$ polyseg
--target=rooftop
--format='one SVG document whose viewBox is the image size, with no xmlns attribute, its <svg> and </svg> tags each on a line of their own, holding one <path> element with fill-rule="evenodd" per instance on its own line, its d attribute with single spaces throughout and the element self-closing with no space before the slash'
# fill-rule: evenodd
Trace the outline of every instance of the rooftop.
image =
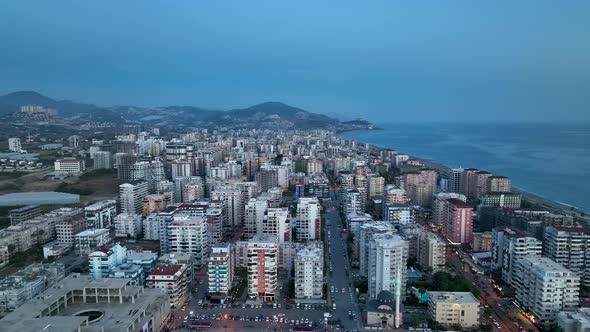
<svg viewBox="0 0 590 332">
<path fill-rule="evenodd" d="M 456 292 L 440 291 L 442 292 L 434 291 L 429 291 L 429 297 L 432 302 L 447 302 L 465 304 L 480 304 L 479 300 L 470 292 Z"/>
</svg>

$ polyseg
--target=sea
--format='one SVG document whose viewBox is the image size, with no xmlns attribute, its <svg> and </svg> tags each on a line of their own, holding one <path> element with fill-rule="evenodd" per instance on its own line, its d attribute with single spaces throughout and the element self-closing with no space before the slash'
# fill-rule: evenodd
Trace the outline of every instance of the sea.
<svg viewBox="0 0 590 332">
<path fill-rule="evenodd" d="M 590 124 L 420 124 L 375 124 L 382 129 L 345 132 L 338 135 L 340 138 L 353 140 L 399 151 L 419 158 L 432 160 L 452 168 L 475 168 L 510 177 L 513 187 L 588 212 L 590 211 Z"/>
</svg>

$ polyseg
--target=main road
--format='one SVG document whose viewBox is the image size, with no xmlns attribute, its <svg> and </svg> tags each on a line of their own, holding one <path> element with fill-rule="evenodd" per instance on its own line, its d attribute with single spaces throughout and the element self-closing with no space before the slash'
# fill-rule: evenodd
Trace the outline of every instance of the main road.
<svg viewBox="0 0 590 332">
<path fill-rule="evenodd" d="M 350 263 L 346 246 L 346 239 L 347 233 L 341 233 L 342 229 L 342 224 L 340 216 L 338 212 L 339 207 L 337 194 L 332 189 L 330 193 L 331 201 L 326 208 L 326 238 L 329 247 L 328 256 L 328 289 L 330 302 L 335 304 L 336 308 L 332 310 L 332 321 L 339 322 L 343 326 L 345 330 L 354 331 L 360 328 L 361 315 L 360 313 L 352 277 Z M 354 319 L 348 312 L 355 313 L 357 319 Z M 333 286 L 335 292 L 330 292 Z"/>
</svg>

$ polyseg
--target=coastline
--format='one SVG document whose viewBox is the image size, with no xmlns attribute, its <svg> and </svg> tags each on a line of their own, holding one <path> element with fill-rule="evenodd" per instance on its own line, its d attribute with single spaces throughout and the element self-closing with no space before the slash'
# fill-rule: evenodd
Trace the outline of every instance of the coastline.
<svg viewBox="0 0 590 332">
<path fill-rule="evenodd" d="M 512 187 L 512 190 L 523 195 L 523 200 L 535 205 L 539 205 L 553 212 L 556 210 L 562 211 L 565 213 L 572 213 L 581 218 L 585 218 L 589 213 L 577 207 L 539 195 L 518 187 Z M 449 173 L 452 169 L 445 165 L 435 161 L 408 154 L 407 155 L 425 164 L 425 166 L 441 172 Z M 403 152 L 394 148 L 390 148 L 369 144 L 369 147 L 380 150 L 384 150 L 391 149 L 403 153 Z M 356 131 L 372 131 L 367 129 L 354 129 L 341 132 L 337 132 L 336 135 Z M 352 140 L 362 144 L 367 144 L 367 143 L 356 140 Z M 340 139 L 345 139 L 343 138 L 337 137 Z"/>
</svg>

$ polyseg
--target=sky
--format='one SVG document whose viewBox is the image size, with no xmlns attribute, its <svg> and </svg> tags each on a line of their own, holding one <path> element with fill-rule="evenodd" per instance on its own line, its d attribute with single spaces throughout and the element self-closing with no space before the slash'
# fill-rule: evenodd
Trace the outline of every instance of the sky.
<svg viewBox="0 0 590 332">
<path fill-rule="evenodd" d="M 279 101 L 311 111 L 346 118 L 361 117 L 375 122 L 414 121 L 590 121 L 590 1 L 501 0 L 497 1 L 379 1 L 306 1 L 237 1 L 63 0 L 41 1 L 2 1 L 0 8 L 0 94 L 21 90 L 35 90 L 51 97 L 105 105 L 190 105 L 213 109 L 240 108 L 267 101 Z"/>
</svg>

